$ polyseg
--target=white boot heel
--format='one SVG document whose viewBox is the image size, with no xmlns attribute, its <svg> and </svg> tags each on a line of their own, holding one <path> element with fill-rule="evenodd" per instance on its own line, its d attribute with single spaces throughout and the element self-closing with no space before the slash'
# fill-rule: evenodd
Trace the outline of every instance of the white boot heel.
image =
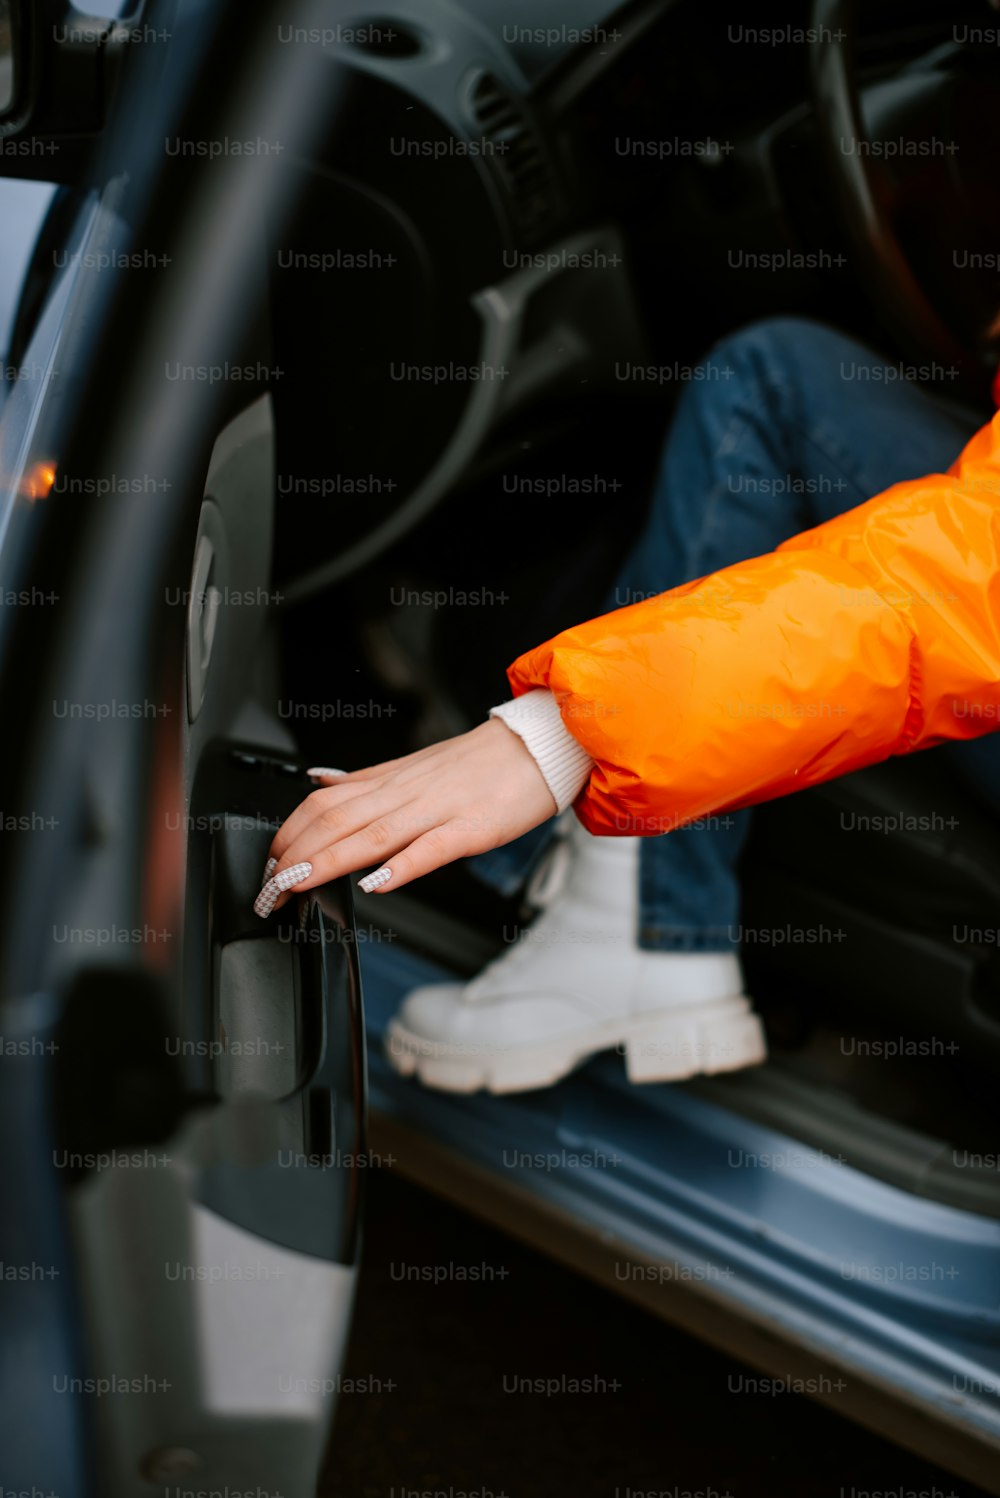
<svg viewBox="0 0 1000 1498">
<path fill-rule="evenodd" d="M 624 1046 L 627 1074 L 633 1083 L 677 1081 L 700 1074 L 711 1074 L 735 1070 L 761 1063 L 766 1059 L 767 1051 L 762 1024 L 745 997 L 735 997 L 710 1004 L 702 1004 L 632 1022 Z"/>
</svg>

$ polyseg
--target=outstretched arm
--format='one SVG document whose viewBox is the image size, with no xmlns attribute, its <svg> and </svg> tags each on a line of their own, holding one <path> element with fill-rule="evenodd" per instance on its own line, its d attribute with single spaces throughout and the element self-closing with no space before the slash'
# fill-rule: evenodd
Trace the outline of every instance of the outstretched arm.
<svg viewBox="0 0 1000 1498">
<path fill-rule="evenodd" d="M 785 794 L 878 761 L 945 740 L 972 738 L 1000 726 L 1000 413 L 971 440 L 949 472 L 897 485 L 870 501 L 764 555 L 571 629 L 520 657 L 508 671 L 515 694 L 546 687 L 555 694 L 566 727 L 597 763 L 575 809 L 594 833 L 659 833 L 696 818 Z"/>
<path fill-rule="evenodd" d="M 1000 414 L 971 440 L 949 472 L 901 484 L 769 553 L 573 628 L 520 657 L 507 672 L 519 706 L 465 735 L 404 758 L 341 777 L 328 776 L 278 833 L 272 847 L 276 876 L 310 866 L 290 883 L 302 890 L 379 861 L 386 892 L 457 858 L 510 842 L 575 797 L 576 810 L 590 831 L 603 834 L 658 834 L 700 817 L 789 793 L 880 760 L 939 742 L 974 737 L 1000 726 Z M 265 911 L 289 897 L 280 888 L 262 902 Z"/>
</svg>

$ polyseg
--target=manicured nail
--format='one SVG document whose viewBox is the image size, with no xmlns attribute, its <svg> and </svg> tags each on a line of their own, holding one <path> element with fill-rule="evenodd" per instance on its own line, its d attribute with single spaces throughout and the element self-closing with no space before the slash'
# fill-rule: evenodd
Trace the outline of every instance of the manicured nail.
<svg viewBox="0 0 1000 1498">
<path fill-rule="evenodd" d="M 384 866 L 359 880 L 359 888 L 366 893 L 370 893 L 382 887 L 389 882 L 392 876 L 392 871 L 390 867 Z"/>
<path fill-rule="evenodd" d="M 307 770 L 306 773 L 310 778 L 315 779 L 322 777 L 339 777 L 349 773 L 341 769 L 325 767 L 315 767 Z"/>
<path fill-rule="evenodd" d="M 266 884 L 272 876 L 274 870 L 277 866 L 278 860 L 271 856 L 266 863 L 261 881 L 261 889 Z"/>
<path fill-rule="evenodd" d="M 312 863 L 303 862 L 288 868 L 271 878 L 261 890 L 253 906 L 255 913 L 262 918 L 267 918 L 273 910 L 279 895 L 298 884 L 312 873 Z"/>
</svg>

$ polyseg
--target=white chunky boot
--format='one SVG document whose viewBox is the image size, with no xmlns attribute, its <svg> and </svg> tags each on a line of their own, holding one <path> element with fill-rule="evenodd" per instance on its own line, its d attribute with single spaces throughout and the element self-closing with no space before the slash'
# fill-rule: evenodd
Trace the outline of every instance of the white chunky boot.
<svg viewBox="0 0 1000 1498">
<path fill-rule="evenodd" d="M 506 1093 L 551 1085 L 595 1052 L 616 1047 L 624 1052 L 629 1079 L 634 1082 L 668 1081 L 743 1068 L 766 1059 L 762 1024 L 743 993 L 740 964 L 733 953 L 648 952 L 637 945 L 640 838 L 594 838 L 571 813 L 568 833 L 557 841 L 535 884 L 542 915 L 470 983 L 429 985 L 410 992 L 389 1028 L 385 1044 L 391 1064 L 404 1075 L 415 1074 L 427 1085 L 449 1091 Z"/>
</svg>

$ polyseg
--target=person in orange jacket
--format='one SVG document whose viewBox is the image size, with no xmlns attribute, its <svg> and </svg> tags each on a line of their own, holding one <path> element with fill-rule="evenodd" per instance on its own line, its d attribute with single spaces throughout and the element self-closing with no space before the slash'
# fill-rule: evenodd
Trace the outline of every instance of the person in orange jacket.
<svg viewBox="0 0 1000 1498">
<path fill-rule="evenodd" d="M 692 373 L 671 424 L 649 517 L 606 612 L 530 650 L 508 668 L 514 698 L 473 731 L 414 754 L 350 774 L 311 771 L 320 784 L 276 835 L 257 908 L 263 916 L 290 895 L 379 861 L 361 887 L 387 893 L 452 860 L 477 854 L 482 876 L 513 891 L 550 833 L 541 826 L 572 804 L 577 818 L 542 867 L 540 918 L 471 984 L 437 984 L 411 992 L 389 1030 L 389 1055 L 398 1068 L 442 1089 L 507 1091 L 550 1084 L 596 1050 L 621 1046 L 633 1081 L 664 1080 L 752 1065 L 766 1054 L 761 1026 L 742 988 L 737 868 L 750 806 L 885 759 L 948 741 L 957 769 L 1000 805 L 1000 639 L 1000 422 L 936 397 L 851 340 L 809 320 L 773 318 L 723 340 Z"/>
</svg>

